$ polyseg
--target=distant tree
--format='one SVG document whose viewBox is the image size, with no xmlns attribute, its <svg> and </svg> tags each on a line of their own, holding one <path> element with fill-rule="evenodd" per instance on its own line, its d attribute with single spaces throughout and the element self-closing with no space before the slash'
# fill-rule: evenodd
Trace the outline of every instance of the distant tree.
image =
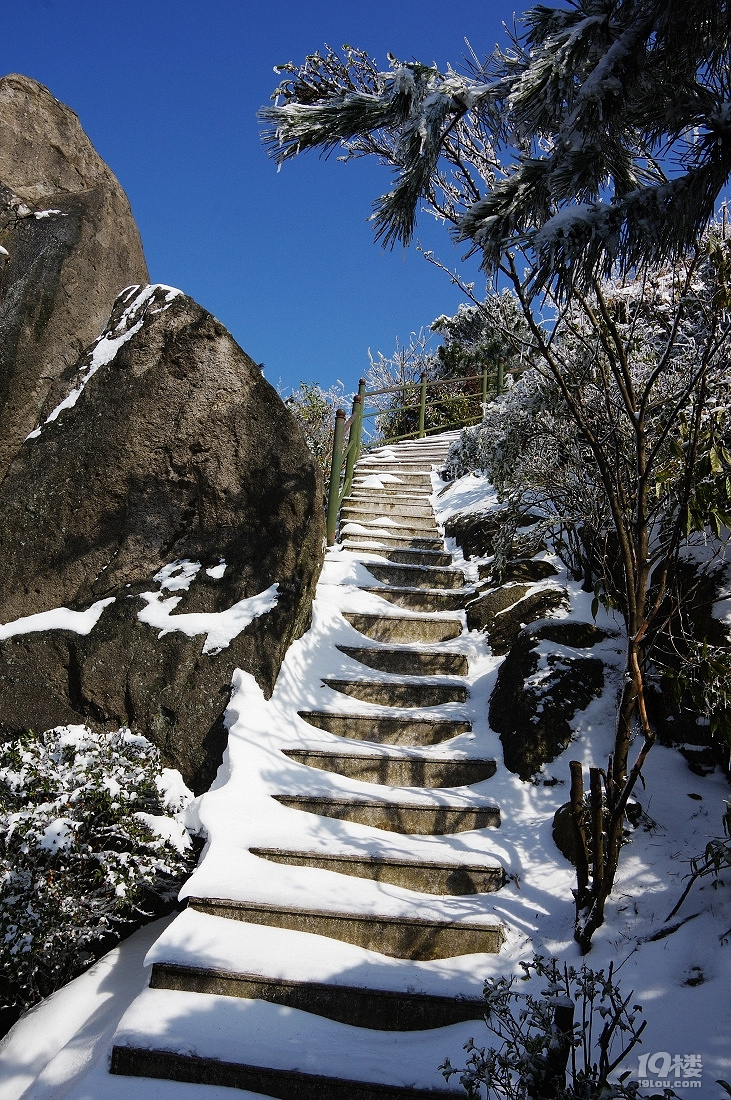
<svg viewBox="0 0 731 1100">
<path fill-rule="evenodd" d="M 323 476 L 323 484 L 327 486 L 332 456 L 335 412 L 338 407 L 345 407 L 352 402 L 352 395 L 345 394 L 343 385 L 339 382 L 326 390 L 317 383 L 302 381 L 298 389 L 284 397 L 284 403 L 292 413 L 302 429 L 308 446 Z"/>
</svg>

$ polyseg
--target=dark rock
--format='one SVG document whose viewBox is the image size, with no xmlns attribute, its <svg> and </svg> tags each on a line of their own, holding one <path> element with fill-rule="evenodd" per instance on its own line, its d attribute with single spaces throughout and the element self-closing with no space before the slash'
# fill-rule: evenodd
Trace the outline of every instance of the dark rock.
<svg viewBox="0 0 731 1100">
<path fill-rule="evenodd" d="M 504 655 L 511 647 L 526 624 L 546 618 L 556 611 L 569 607 L 566 589 L 546 588 L 531 592 L 529 586 L 524 584 L 510 584 L 489 591 L 466 605 L 467 625 L 470 630 L 485 630 L 492 652 L 496 655 Z"/>
<path fill-rule="evenodd" d="M 576 846 L 574 832 L 574 826 L 570 803 L 565 803 L 557 809 L 553 817 L 552 836 L 557 848 L 571 864 L 576 864 Z"/>
<path fill-rule="evenodd" d="M 124 192 L 81 128 L 77 116 L 34 80 L 16 74 L 0 78 L 0 244 L 11 254 L 0 272 L 0 482 L 25 436 L 36 426 L 46 403 L 57 404 L 53 389 L 66 389 L 64 381 L 82 352 L 103 328 L 118 292 L 132 283 L 146 283 L 148 276 L 139 235 Z"/>
<path fill-rule="evenodd" d="M 716 661 L 731 652 L 731 639 L 727 624 L 713 616 L 714 604 L 728 591 L 731 569 L 728 564 L 711 566 L 682 560 L 675 565 L 670 586 L 671 596 L 666 599 L 659 616 L 666 624 L 653 646 L 652 657 L 657 674 L 646 685 L 646 702 L 650 720 L 660 742 L 666 745 L 684 746 L 681 750 L 694 774 L 706 774 L 719 765 L 731 777 L 731 749 L 728 738 L 709 719 L 708 713 L 701 713 L 698 688 L 718 677 L 721 667 Z M 696 686 L 695 692 L 686 679 L 691 668 Z M 704 668 L 698 657 L 705 651 L 709 664 Z"/>
<path fill-rule="evenodd" d="M 114 728 L 124 723 L 153 739 L 196 791 L 204 789 L 214 776 L 226 740 L 222 719 L 235 667 L 251 673 L 268 696 L 289 643 L 308 627 L 315 584 L 322 560 L 324 534 L 319 476 L 297 423 L 257 367 L 213 317 L 187 297 L 161 287 L 121 294 L 104 334 L 81 359 L 75 383 L 81 395 L 22 446 L 0 487 L 0 623 L 62 607 L 78 612 L 103 599 L 112 600 L 87 636 L 64 629 L 14 635 L 0 644 L 0 731 L 8 733 L 73 721 Z M 155 576 L 175 560 L 201 563 L 189 590 L 176 591 L 170 579 L 164 597 L 181 597 L 173 617 L 183 614 L 221 612 L 278 584 L 277 605 L 237 634 L 226 648 L 204 652 L 205 635 L 188 636 L 177 629 L 158 638 L 160 629 L 139 620 L 139 613 L 158 606 L 164 580 Z"/>
<path fill-rule="evenodd" d="M 483 513 L 468 512 L 455 514 L 447 519 L 445 526 L 445 535 L 454 539 L 466 558 L 487 556 L 494 553 L 496 540 L 503 529 L 508 525 L 514 528 L 533 527 L 540 517 L 531 514 L 516 516 L 506 508 Z"/>
<path fill-rule="evenodd" d="M 570 803 L 565 803 L 555 812 L 552 827 L 552 836 L 557 848 L 572 864 L 576 865 L 576 843 L 573 819 Z M 625 815 L 632 828 L 636 828 L 639 824 L 642 817 L 642 806 L 639 802 L 629 801 L 626 806 Z"/>
<path fill-rule="evenodd" d="M 495 584 L 505 584 L 519 582 L 535 583 L 539 581 L 558 574 L 558 570 L 550 561 L 540 558 L 517 558 L 508 562 L 500 577 L 496 575 L 494 563 L 490 563 L 479 566 L 478 573 L 480 580 L 488 580 Z"/>
<path fill-rule="evenodd" d="M 589 624 L 563 620 L 559 622 L 537 622 L 522 630 L 500 669 L 489 707 L 489 724 L 499 734 L 503 745 L 505 766 L 523 779 L 528 779 L 565 749 L 573 736 L 569 722 L 577 710 L 585 708 L 593 698 L 600 694 L 604 683 L 603 663 L 600 659 L 566 650 L 588 648 L 606 637 L 606 633 Z"/>
</svg>

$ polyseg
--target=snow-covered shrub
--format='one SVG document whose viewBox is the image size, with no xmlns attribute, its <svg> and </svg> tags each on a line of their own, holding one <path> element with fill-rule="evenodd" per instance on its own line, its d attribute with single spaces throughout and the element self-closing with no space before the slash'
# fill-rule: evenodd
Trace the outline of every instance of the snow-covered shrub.
<svg viewBox="0 0 731 1100">
<path fill-rule="evenodd" d="M 173 816 L 192 795 L 185 789 L 177 772 L 161 771 L 157 749 L 148 741 L 125 728 L 113 733 L 93 733 L 85 726 L 65 726 L 39 736 L 29 732 L 3 745 L 0 754 L 0 950 L 2 954 L 1 1000 L 4 1005 L 30 1006 L 80 973 L 103 950 L 176 897 L 183 876 L 191 869 L 191 840 L 182 823 Z"/>
<path fill-rule="evenodd" d="M 456 478 L 474 470 L 485 474 L 497 489 L 501 500 L 512 506 L 505 513 L 509 518 L 529 510 L 544 516 L 544 529 L 552 533 L 555 547 L 576 577 L 586 574 L 586 539 L 589 532 L 604 531 L 607 520 L 602 494 L 592 469 L 592 462 L 554 380 L 532 367 L 525 371 L 508 392 L 486 406 L 483 421 L 478 427 L 463 431 L 450 450 L 447 461 L 449 476 Z"/>
<path fill-rule="evenodd" d="M 298 388 L 284 398 L 284 403 L 293 414 L 303 431 L 307 444 L 323 474 L 326 484 L 332 457 L 334 425 L 336 408 L 341 407 L 349 411 L 353 398 L 353 394 L 345 394 L 343 386 L 339 382 L 326 390 L 317 383 L 303 381 Z"/>
<path fill-rule="evenodd" d="M 457 1073 L 467 1096 L 476 1100 L 526 1100 L 531 1097 L 560 1100 L 627 1100 L 640 1096 L 638 1082 L 629 1080 L 629 1070 L 610 1081 L 638 1040 L 646 1024 L 640 1020 L 641 1007 L 633 1002 L 633 994 L 624 995 L 614 978 L 612 964 L 607 971 L 558 966 L 555 960 L 536 955 L 531 963 L 523 963 L 523 980 L 538 979 L 541 983 L 540 996 L 515 991 L 515 977 L 488 980 L 484 986 L 485 1020 L 488 1029 L 500 1043 L 498 1047 L 481 1048 L 471 1039 L 465 1047 L 468 1056 L 465 1068 L 454 1068 L 447 1059 L 440 1068 L 447 1080 Z"/>
</svg>

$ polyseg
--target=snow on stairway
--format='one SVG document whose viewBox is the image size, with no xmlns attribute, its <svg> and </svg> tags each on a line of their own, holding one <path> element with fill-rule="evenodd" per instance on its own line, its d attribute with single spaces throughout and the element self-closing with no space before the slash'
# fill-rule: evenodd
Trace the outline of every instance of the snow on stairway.
<svg viewBox="0 0 731 1100">
<path fill-rule="evenodd" d="M 498 765 L 471 731 L 469 645 L 463 632 L 463 600 L 471 590 L 445 550 L 431 507 L 432 467 L 444 461 L 448 437 L 383 448 L 362 458 L 341 515 L 341 545 L 328 552 L 309 632 L 291 647 L 269 702 L 250 677 L 238 672 L 229 712 L 229 745 L 217 782 L 200 801 L 199 815 L 209 841 L 203 858 L 184 890 L 189 906 L 168 928 L 149 954 L 151 985 L 126 1013 L 115 1037 L 111 1072 L 244 1089 L 264 1095 L 322 1100 L 458 1097 L 462 1091 L 446 1087 L 437 1067 L 446 1056 L 457 1061 L 482 1012 L 479 960 L 499 950 L 505 934 L 491 901 L 506 877 L 489 838 L 499 832 L 500 812 L 488 790 Z"/>
</svg>

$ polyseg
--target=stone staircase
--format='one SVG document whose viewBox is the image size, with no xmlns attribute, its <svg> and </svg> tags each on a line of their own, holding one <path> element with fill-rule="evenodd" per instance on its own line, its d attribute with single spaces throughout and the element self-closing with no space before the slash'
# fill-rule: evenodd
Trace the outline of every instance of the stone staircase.
<svg viewBox="0 0 731 1100">
<path fill-rule="evenodd" d="M 111 1073 L 236 1088 L 290 1100 L 389 1100 L 398 1097 L 459 1097 L 465 1093 L 444 1084 L 436 1068 L 444 1055 L 461 1049 L 482 1014 L 479 956 L 499 951 L 505 933 L 483 899 L 503 886 L 504 870 L 489 854 L 489 833 L 500 826 L 500 809 L 479 788 L 496 773 L 496 760 L 465 751 L 468 660 L 458 643 L 464 631 L 461 609 L 470 590 L 445 548 L 431 509 L 432 468 L 443 463 L 450 440 L 442 437 L 371 452 L 358 463 L 351 494 L 342 507 L 339 560 L 352 559 L 372 580 L 358 586 L 367 610 L 343 610 L 333 656 L 349 671 L 321 677 L 325 705 L 304 707 L 286 719 L 297 732 L 297 743 L 280 745 L 281 768 L 297 769 L 301 788 L 269 790 L 290 823 L 275 843 L 247 843 L 246 858 L 266 870 L 262 882 L 282 880 L 291 894 L 268 896 L 253 877 L 230 897 L 210 896 L 192 884 L 187 907 L 153 949 L 150 986 L 121 1021 L 112 1054 Z M 421 1078 L 408 1067 L 424 1065 Z"/>
</svg>

